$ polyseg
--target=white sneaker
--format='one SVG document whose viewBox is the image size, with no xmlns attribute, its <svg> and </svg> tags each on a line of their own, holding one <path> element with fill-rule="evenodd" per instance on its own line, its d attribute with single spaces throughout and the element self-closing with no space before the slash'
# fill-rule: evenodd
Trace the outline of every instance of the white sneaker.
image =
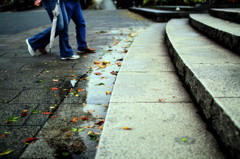
<svg viewBox="0 0 240 159">
<path fill-rule="evenodd" d="M 61 60 L 75 60 L 80 58 L 80 56 L 78 55 L 74 55 L 70 57 L 61 57 Z"/>
<path fill-rule="evenodd" d="M 26 39 L 26 41 L 28 48 L 29 53 L 33 56 L 35 56 L 35 51 L 34 51 L 29 43 L 28 39 Z"/>
</svg>

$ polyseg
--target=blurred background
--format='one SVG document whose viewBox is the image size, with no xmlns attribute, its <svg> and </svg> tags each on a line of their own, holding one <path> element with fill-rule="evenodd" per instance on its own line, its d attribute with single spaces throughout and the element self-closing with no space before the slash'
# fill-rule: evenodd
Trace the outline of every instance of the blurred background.
<svg viewBox="0 0 240 159">
<path fill-rule="evenodd" d="M 165 5 L 182 5 L 187 6 L 185 5 L 192 6 L 201 5 L 205 6 L 224 7 L 239 7 L 240 1 L 240 0 L 112 0 L 116 6 L 117 9 L 126 9 L 132 7 L 149 7 Z M 17 10 L 23 10 L 34 7 L 34 1 L 36 0 L 0 0 L 0 5 L 5 7 L 0 7 L 0 11 Z M 83 9 L 87 9 L 92 5 L 96 3 L 96 1 L 99 1 L 99 0 L 79 0 Z M 104 1 L 105 0 L 101 0 L 100 1 Z"/>
</svg>

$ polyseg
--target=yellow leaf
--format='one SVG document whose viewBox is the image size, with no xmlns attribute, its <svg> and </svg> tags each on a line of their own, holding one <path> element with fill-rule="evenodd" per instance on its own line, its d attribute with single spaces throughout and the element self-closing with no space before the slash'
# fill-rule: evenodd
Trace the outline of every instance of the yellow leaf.
<svg viewBox="0 0 240 159">
<path fill-rule="evenodd" d="M 122 129 L 127 130 L 132 130 L 132 128 L 126 127 L 122 127 Z"/>
<path fill-rule="evenodd" d="M 104 65 L 95 65 L 98 66 L 100 68 L 106 68 L 106 66 Z"/>
<path fill-rule="evenodd" d="M 88 135 L 92 133 L 93 133 L 93 131 L 89 131 L 88 134 Z"/>
<path fill-rule="evenodd" d="M 106 95 L 110 95 L 111 93 L 111 91 L 106 91 Z"/>
</svg>

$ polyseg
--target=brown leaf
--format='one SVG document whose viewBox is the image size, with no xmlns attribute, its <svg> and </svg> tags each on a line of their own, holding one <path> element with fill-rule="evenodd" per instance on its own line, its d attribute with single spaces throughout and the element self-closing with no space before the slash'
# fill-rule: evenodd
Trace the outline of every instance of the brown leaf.
<svg viewBox="0 0 240 159">
<path fill-rule="evenodd" d="M 50 118 L 56 118 L 56 116 L 50 116 Z"/>
<path fill-rule="evenodd" d="M 112 71 L 111 73 L 112 75 L 116 75 L 118 74 L 114 71 Z"/>
<path fill-rule="evenodd" d="M 104 120 L 101 120 L 103 121 L 98 121 L 100 122 L 96 123 L 96 125 L 100 125 L 100 126 L 104 124 Z"/>
<path fill-rule="evenodd" d="M 96 72 L 95 75 L 102 75 L 102 73 L 100 72 Z"/>
<path fill-rule="evenodd" d="M 83 120 L 89 120 L 89 118 L 84 116 L 79 119 Z"/>
<path fill-rule="evenodd" d="M 0 135 L 3 137 L 1 138 L 6 138 L 8 136 L 5 134 Z"/>
<path fill-rule="evenodd" d="M 28 115 L 28 112 L 23 112 L 21 115 L 21 117 L 24 117 Z"/>
</svg>

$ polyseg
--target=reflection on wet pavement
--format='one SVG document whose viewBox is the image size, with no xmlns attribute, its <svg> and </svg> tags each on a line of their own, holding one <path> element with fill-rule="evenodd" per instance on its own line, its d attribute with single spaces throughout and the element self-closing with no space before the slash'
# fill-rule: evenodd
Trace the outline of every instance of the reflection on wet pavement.
<svg viewBox="0 0 240 159">
<path fill-rule="evenodd" d="M 102 130 L 104 127 L 104 120 L 107 113 L 108 106 L 111 95 L 118 71 L 120 70 L 123 59 L 127 52 L 130 46 L 134 39 L 134 37 L 138 35 L 137 31 L 138 29 L 138 33 L 142 28 L 138 28 L 134 29 L 130 28 L 122 28 L 120 29 L 114 29 L 106 31 L 97 31 L 91 36 L 95 36 L 95 40 L 104 38 L 108 39 L 109 45 L 99 48 L 97 48 L 97 52 L 94 54 L 83 54 L 80 56 L 87 60 L 82 62 L 84 62 L 83 66 L 86 62 L 85 68 L 86 72 L 80 76 L 74 75 L 70 77 L 69 81 L 75 80 L 74 87 L 70 91 L 66 98 L 61 102 L 64 104 L 71 103 L 78 103 L 82 108 L 82 113 L 76 116 L 72 116 L 72 122 L 74 119 L 74 127 L 71 127 L 71 131 L 72 137 L 71 142 L 73 142 L 73 139 L 81 139 L 84 149 L 81 153 L 74 151 L 69 147 L 64 150 L 58 151 L 58 155 L 62 157 L 64 156 L 68 158 L 94 158 L 96 153 L 97 146 L 101 135 Z M 86 59 L 90 57 L 90 59 Z M 68 132 L 69 134 L 69 127 Z"/>
</svg>

